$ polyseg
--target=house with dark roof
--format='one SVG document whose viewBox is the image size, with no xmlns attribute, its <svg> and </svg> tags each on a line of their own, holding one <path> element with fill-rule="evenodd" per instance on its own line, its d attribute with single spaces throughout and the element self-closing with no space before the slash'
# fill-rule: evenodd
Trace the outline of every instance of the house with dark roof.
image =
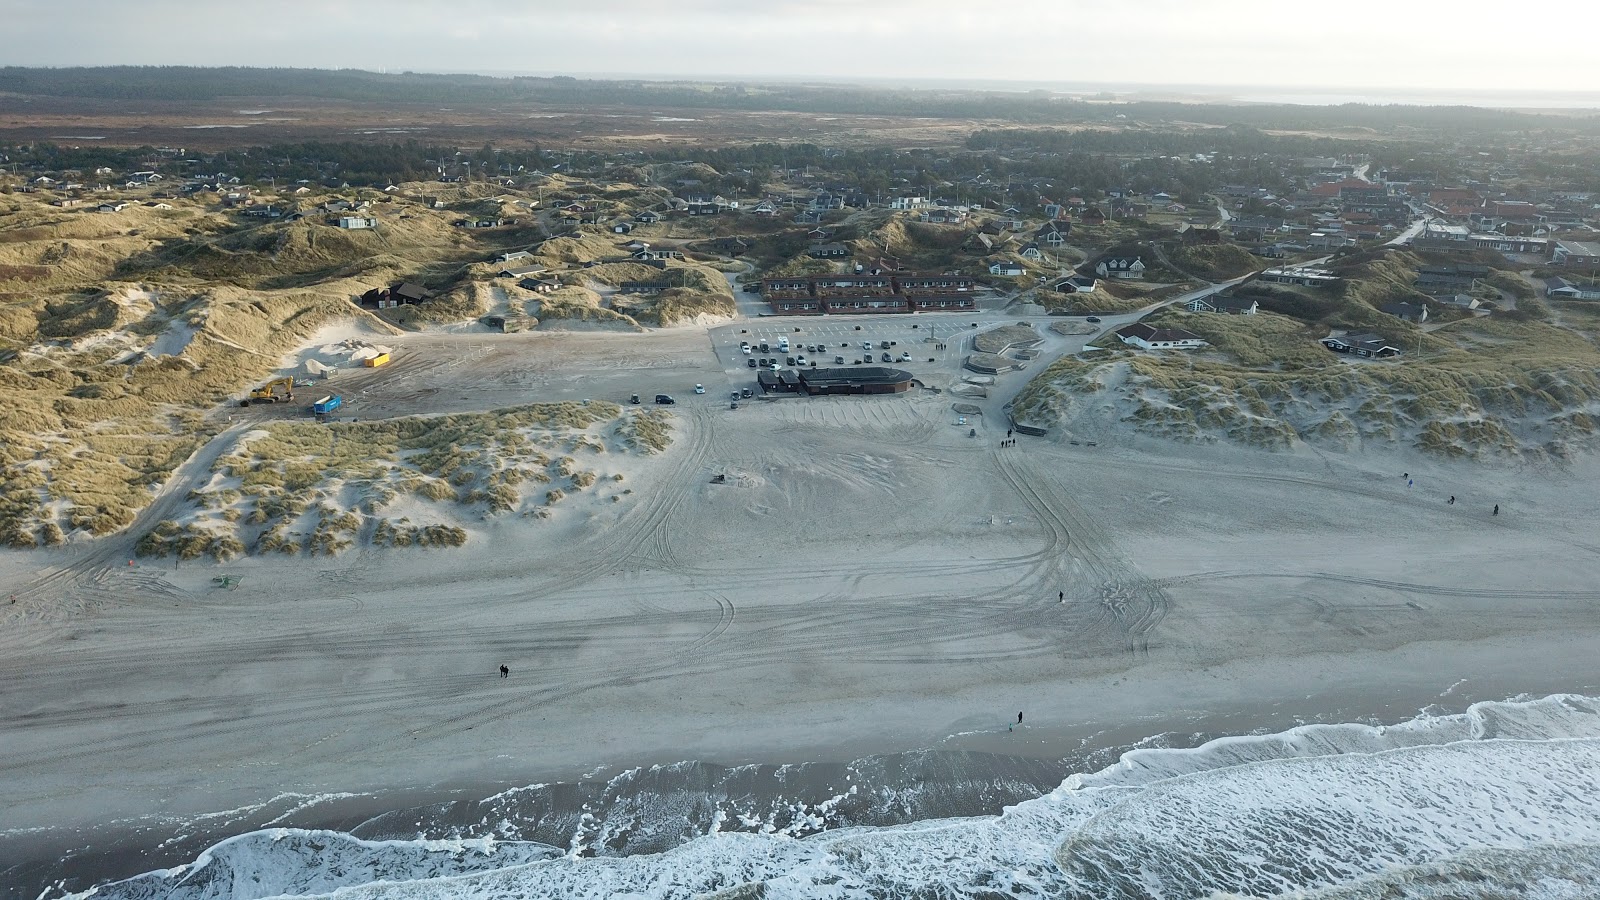
<svg viewBox="0 0 1600 900">
<path fill-rule="evenodd" d="M 1189 311 L 1238 315 L 1255 315 L 1258 311 L 1258 302 L 1253 299 L 1214 294 L 1196 298 L 1187 302 L 1184 307 Z"/>
<path fill-rule="evenodd" d="M 1205 346 L 1207 342 L 1198 335 L 1183 329 L 1175 328 L 1159 328 L 1143 323 L 1136 322 L 1119 329 L 1114 333 L 1125 343 L 1148 350 L 1155 349 L 1193 349 Z"/>
<path fill-rule="evenodd" d="M 1358 333 L 1336 337 L 1330 336 L 1321 340 L 1322 344 L 1333 352 L 1349 354 L 1365 358 L 1391 358 L 1399 355 L 1401 349 L 1374 333 Z"/>
<path fill-rule="evenodd" d="M 1071 232 L 1071 223 L 1057 220 L 1052 220 L 1041 226 L 1035 234 L 1034 238 L 1037 243 L 1054 248 L 1058 248 L 1068 242 Z"/>
<path fill-rule="evenodd" d="M 1548 298 L 1578 300 L 1600 300 L 1600 282 L 1575 282 L 1566 278 L 1556 277 L 1545 280 L 1545 294 Z"/>
<path fill-rule="evenodd" d="M 820 259 L 849 257 L 851 253 L 850 249 L 842 243 L 833 242 L 813 246 L 808 251 L 809 256 Z"/>
<path fill-rule="evenodd" d="M 384 309 L 420 303 L 428 298 L 429 292 L 421 286 L 411 282 L 402 282 L 387 288 L 374 288 L 361 295 L 359 305 L 366 308 Z"/>
<path fill-rule="evenodd" d="M 1103 278 L 1126 279 L 1142 279 L 1146 268 L 1141 257 L 1109 256 L 1102 259 L 1095 267 L 1095 273 Z"/>
<path fill-rule="evenodd" d="M 1092 293 L 1098 286 L 1098 279 L 1091 276 L 1074 275 L 1056 280 L 1051 286 L 1051 289 L 1061 293 Z"/>
<path fill-rule="evenodd" d="M 1383 304 L 1379 307 L 1379 311 L 1396 317 L 1408 322 L 1421 323 L 1426 321 L 1428 314 L 1427 308 L 1423 305 L 1401 301 Z"/>
</svg>

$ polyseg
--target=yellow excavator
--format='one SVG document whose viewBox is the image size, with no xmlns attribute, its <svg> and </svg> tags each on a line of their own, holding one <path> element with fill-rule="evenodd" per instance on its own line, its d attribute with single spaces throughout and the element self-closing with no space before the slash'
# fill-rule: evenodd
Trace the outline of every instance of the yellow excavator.
<svg viewBox="0 0 1600 900">
<path fill-rule="evenodd" d="M 247 407 L 254 403 L 272 403 L 293 401 L 294 380 L 291 376 L 274 379 L 251 391 L 249 397 L 240 401 L 240 407 Z"/>
</svg>

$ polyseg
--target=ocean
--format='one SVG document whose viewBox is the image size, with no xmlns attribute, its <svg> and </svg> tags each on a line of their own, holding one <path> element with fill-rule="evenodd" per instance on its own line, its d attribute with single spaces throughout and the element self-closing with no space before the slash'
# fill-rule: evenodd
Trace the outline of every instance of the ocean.
<svg viewBox="0 0 1600 900">
<path fill-rule="evenodd" d="M 1314 724 L 1271 734 L 1222 737 L 1187 747 L 1152 745 L 1107 755 L 1091 772 L 1084 756 L 1058 762 L 945 749 L 871 757 L 854 763 L 724 767 L 695 762 L 623 770 L 558 784 L 535 784 L 478 796 L 340 814 L 340 827 L 266 827 L 219 839 L 172 867 L 77 890 L 68 878 L 42 883 L 29 897 L 232 900 L 287 896 L 357 898 L 905 898 L 1189 898 L 1216 897 L 1375 898 L 1571 898 L 1600 896 L 1600 697 L 1557 696 L 1473 704 L 1460 714 L 1425 714 L 1398 724 Z M 320 805 L 333 810 L 341 798 L 284 795 L 262 806 L 184 823 L 163 823 L 169 849 L 267 813 L 286 820 Z M 983 807 L 999 814 L 953 815 Z"/>
</svg>

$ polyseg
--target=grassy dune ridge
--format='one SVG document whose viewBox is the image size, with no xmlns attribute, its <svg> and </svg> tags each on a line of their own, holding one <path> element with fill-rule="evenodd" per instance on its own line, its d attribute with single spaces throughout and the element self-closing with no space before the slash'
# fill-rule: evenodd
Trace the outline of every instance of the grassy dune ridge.
<svg viewBox="0 0 1600 900">
<path fill-rule="evenodd" d="M 322 425 L 306 422 L 276 423 L 248 433 L 233 452 L 217 461 L 207 484 L 191 492 L 189 521 L 165 521 L 139 540 L 138 552 L 144 555 L 229 558 L 246 553 L 334 555 L 359 544 L 383 546 L 454 546 L 468 540 L 462 521 L 512 514 L 537 519 L 551 518 L 553 505 L 581 492 L 613 487 L 626 477 L 604 464 L 619 454 L 657 452 L 670 444 L 670 414 L 655 409 L 628 409 L 606 402 L 525 405 L 491 412 Z"/>
</svg>

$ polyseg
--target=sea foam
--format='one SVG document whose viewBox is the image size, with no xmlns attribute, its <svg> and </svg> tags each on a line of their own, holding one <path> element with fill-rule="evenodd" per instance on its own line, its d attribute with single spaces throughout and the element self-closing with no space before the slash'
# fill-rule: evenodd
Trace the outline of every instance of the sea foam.
<svg viewBox="0 0 1600 900">
<path fill-rule="evenodd" d="M 1317 898 L 1594 897 L 1600 887 L 1600 700 L 1564 694 L 1533 701 L 1474 704 L 1465 714 L 1421 717 L 1395 726 L 1314 725 L 1266 736 L 1226 738 L 1185 750 L 1134 750 L 1100 772 L 1073 775 L 1047 795 L 1013 805 L 997 816 L 931 820 L 896 826 L 844 828 L 799 836 L 755 828 L 741 832 L 737 815 L 720 809 L 703 835 L 661 852 L 602 857 L 576 833 L 566 847 L 522 841 L 365 841 L 337 833 L 277 829 L 243 835 L 217 844 L 188 866 L 101 886 L 94 897 L 252 900 L 274 896 L 361 898 L 690 898 L 704 896 L 779 898 L 1064 897 L 1101 898 L 1275 896 Z M 605 829 L 591 820 L 578 826 L 593 834 Z"/>
</svg>

